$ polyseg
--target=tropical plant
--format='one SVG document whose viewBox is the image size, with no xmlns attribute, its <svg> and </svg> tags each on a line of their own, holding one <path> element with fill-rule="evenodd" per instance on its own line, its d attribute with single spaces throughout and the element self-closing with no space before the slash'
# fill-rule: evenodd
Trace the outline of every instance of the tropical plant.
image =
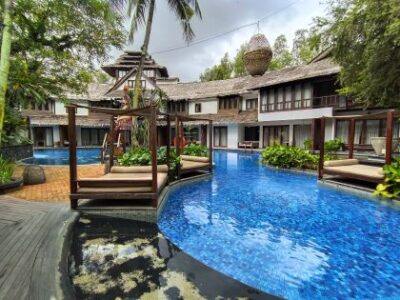
<svg viewBox="0 0 400 300">
<path fill-rule="evenodd" d="M 398 99 L 400 92 L 400 27 L 399 0 L 378 1 L 374 0 L 329 0 L 329 11 L 326 17 L 315 19 L 316 29 L 315 42 L 323 47 L 331 49 L 332 56 L 341 67 L 339 79 L 342 88 L 339 93 L 348 95 L 365 106 L 376 106 L 399 107 L 400 103 Z"/>
<path fill-rule="evenodd" d="M 11 145 L 28 144 L 32 144 L 32 142 L 27 136 L 27 124 L 26 119 L 22 117 L 20 111 L 17 110 L 9 106 L 6 111 L 3 129 L 1 133 L 2 145 Z"/>
<path fill-rule="evenodd" d="M 385 178 L 383 183 L 377 185 L 374 195 L 379 196 L 385 198 L 395 198 L 399 197 L 400 193 L 400 159 L 396 159 L 392 164 L 383 166 L 383 170 Z"/>
<path fill-rule="evenodd" d="M 11 160 L 3 158 L 0 154 L 0 183 L 3 184 L 12 181 L 12 176 L 14 171 L 15 165 Z"/>
<path fill-rule="evenodd" d="M 296 147 L 284 146 L 280 145 L 276 145 L 263 149 L 261 156 L 263 162 L 269 165 L 281 168 L 296 168 L 303 169 L 305 168 L 316 169 L 318 162 L 318 156 L 313 154 L 306 150 L 301 149 Z"/>
<path fill-rule="evenodd" d="M 325 151 L 329 154 L 334 154 L 342 149 L 344 145 L 344 142 L 339 138 L 335 138 L 335 139 L 327 141 L 324 143 L 324 147 Z"/>
<path fill-rule="evenodd" d="M 208 157 L 209 153 L 209 151 L 207 147 L 206 146 L 193 143 L 186 145 L 185 146 L 182 152 L 183 155 L 197 156 L 204 157 Z"/>
</svg>

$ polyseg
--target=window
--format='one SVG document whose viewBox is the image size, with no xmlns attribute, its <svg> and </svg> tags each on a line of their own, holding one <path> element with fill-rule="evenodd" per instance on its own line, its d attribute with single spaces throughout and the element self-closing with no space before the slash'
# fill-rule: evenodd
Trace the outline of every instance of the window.
<svg viewBox="0 0 400 300">
<path fill-rule="evenodd" d="M 280 145 L 289 145 L 289 126 L 264 126 L 263 134 L 264 138 L 263 139 L 264 147 L 272 146 L 277 144 Z"/>
<path fill-rule="evenodd" d="M 237 109 L 238 107 L 238 102 L 239 98 L 237 97 L 232 97 L 228 98 L 229 97 L 225 98 L 220 98 L 219 101 L 219 110 L 230 110 Z"/>
<path fill-rule="evenodd" d="M 196 113 L 200 113 L 201 111 L 201 103 L 196 103 L 195 106 L 195 111 Z"/>
<path fill-rule="evenodd" d="M 141 88 L 144 89 L 146 88 L 146 81 L 145 80 L 141 80 Z"/>
<path fill-rule="evenodd" d="M 82 128 L 81 131 L 81 135 L 82 145 L 85 146 L 97 146 L 102 144 L 104 137 L 108 130 L 107 129 L 99 128 Z"/>
<path fill-rule="evenodd" d="M 258 100 L 259 99 L 247 99 L 246 102 L 246 110 L 257 110 Z"/>
<path fill-rule="evenodd" d="M 154 76 L 155 74 L 154 70 L 144 70 L 144 74 L 149 77 L 156 77 Z"/>
<path fill-rule="evenodd" d="M 125 76 L 128 72 L 129 71 L 124 70 L 120 70 L 119 69 L 117 78 L 121 78 Z"/>
<path fill-rule="evenodd" d="M 214 127 L 214 146 L 217 147 L 227 147 L 227 127 L 225 126 L 216 126 L 218 127 Z"/>
<path fill-rule="evenodd" d="M 167 111 L 170 113 L 184 113 L 186 110 L 186 101 L 181 101 L 171 102 L 171 101 L 167 103 Z"/>
<path fill-rule="evenodd" d="M 135 81 L 133 80 L 128 80 L 128 86 L 129 88 L 133 88 L 134 86 Z"/>
</svg>

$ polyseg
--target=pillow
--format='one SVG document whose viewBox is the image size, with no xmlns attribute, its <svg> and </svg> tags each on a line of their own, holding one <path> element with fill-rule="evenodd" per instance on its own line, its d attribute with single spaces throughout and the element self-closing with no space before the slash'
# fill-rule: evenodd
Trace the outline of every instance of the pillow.
<svg viewBox="0 0 400 300">
<path fill-rule="evenodd" d="M 201 162 L 208 163 L 210 161 L 208 157 L 188 156 L 190 155 L 181 155 L 181 159 L 183 160 L 197 162 Z"/>
<path fill-rule="evenodd" d="M 152 171 L 152 166 L 113 166 L 111 169 L 111 173 L 151 173 Z M 167 173 L 168 171 L 168 166 L 166 165 L 158 165 L 157 168 L 157 172 L 163 173 Z"/>
<path fill-rule="evenodd" d="M 341 160 L 333 160 L 324 162 L 324 166 L 326 167 L 330 167 L 345 166 L 359 164 L 359 163 L 358 159 L 345 159 Z"/>
</svg>

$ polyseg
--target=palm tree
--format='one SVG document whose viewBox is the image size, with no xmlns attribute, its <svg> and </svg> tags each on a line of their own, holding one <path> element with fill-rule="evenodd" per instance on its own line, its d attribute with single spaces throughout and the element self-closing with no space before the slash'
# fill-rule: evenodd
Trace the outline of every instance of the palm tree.
<svg viewBox="0 0 400 300">
<path fill-rule="evenodd" d="M 12 0 L 3 0 L 3 29 L 1 49 L 0 60 L 0 134 L 3 129 L 4 118 L 5 114 L 6 98 L 6 94 L 8 81 L 8 77 L 10 65 L 11 39 L 11 20 Z M 1 133 L 0 135 L 0 146 L 1 144 Z"/>
<path fill-rule="evenodd" d="M 141 49 L 141 57 L 137 71 L 135 80 L 134 95 L 132 104 L 133 108 L 137 108 L 142 95 L 142 91 L 141 80 L 145 58 L 148 54 L 148 49 L 152 27 L 155 5 L 156 0 L 128 0 L 128 12 L 131 19 L 131 26 L 128 40 L 133 41 L 134 36 L 140 25 L 146 25 L 144 40 Z M 181 24 L 185 41 L 189 43 L 193 39 L 194 35 L 190 22 L 193 16 L 196 15 L 202 18 L 201 11 L 197 0 L 168 0 L 169 7 L 174 12 Z M 147 21 L 145 18 L 146 9 L 147 11 Z"/>
</svg>

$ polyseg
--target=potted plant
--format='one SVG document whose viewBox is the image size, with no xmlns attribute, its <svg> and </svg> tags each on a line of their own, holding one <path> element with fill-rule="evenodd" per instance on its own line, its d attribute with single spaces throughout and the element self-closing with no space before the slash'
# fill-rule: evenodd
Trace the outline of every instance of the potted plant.
<svg viewBox="0 0 400 300">
<path fill-rule="evenodd" d="M 14 178 L 13 175 L 15 164 L 10 160 L 6 159 L 1 156 L 0 157 L 0 194 L 2 194 L 11 189 L 13 189 L 21 186 L 23 182 L 23 178 Z"/>
</svg>

